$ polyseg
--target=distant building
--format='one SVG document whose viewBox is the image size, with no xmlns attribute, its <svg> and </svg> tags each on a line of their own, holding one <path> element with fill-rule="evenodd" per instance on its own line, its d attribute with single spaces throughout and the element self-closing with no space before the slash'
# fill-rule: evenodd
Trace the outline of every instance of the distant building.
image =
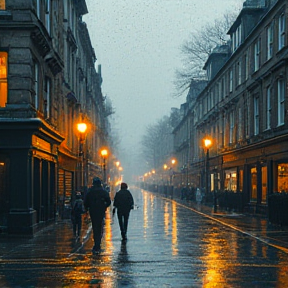
<svg viewBox="0 0 288 288">
<path fill-rule="evenodd" d="M 65 218 L 65 210 L 70 204 L 72 194 L 76 189 L 84 191 L 94 174 L 98 173 L 101 162 L 98 153 L 99 148 L 107 144 L 108 125 L 105 109 L 105 102 L 101 90 L 102 76 L 95 69 L 96 56 L 91 44 L 86 24 L 81 20 L 83 15 L 88 13 L 85 0 L 72 1 L 0 0 L 0 226 L 4 232 L 22 234 L 32 234 L 48 222 L 54 220 L 58 215 Z M 80 135 L 75 126 L 80 122 L 85 122 L 88 128 L 84 135 Z"/>
<path fill-rule="evenodd" d="M 283 0 L 266 1 L 262 0 L 248 0 L 243 3 L 243 8 L 228 33 L 231 37 L 230 48 L 226 45 L 214 48 L 205 65 L 209 82 L 202 92 L 198 94 L 196 98 L 189 99 L 189 109 L 178 126 L 174 131 L 175 150 L 180 161 L 188 166 L 187 182 L 192 186 L 206 188 L 206 184 L 210 194 L 213 190 L 230 191 L 236 193 L 241 193 L 242 208 L 257 213 L 266 213 L 268 195 L 276 191 L 281 192 L 288 192 L 288 108 L 287 95 L 288 63 L 287 20 L 288 10 L 287 1 Z M 207 155 L 203 142 L 204 137 L 209 137 L 212 141 L 209 153 L 208 184 L 205 180 Z"/>
</svg>

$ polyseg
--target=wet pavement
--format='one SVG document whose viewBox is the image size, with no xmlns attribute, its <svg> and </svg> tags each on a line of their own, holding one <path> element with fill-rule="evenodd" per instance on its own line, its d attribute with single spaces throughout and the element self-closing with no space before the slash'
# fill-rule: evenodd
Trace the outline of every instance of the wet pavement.
<svg viewBox="0 0 288 288">
<path fill-rule="evenodd" d="M 221 212 L 214 214 L 212 208 L 179 200 L 173 200 L 135 188 L 131 189 L 137 209 L 131 211 L 128 230 L 128 242 L 122 243 L 116 216 L 112 217 L 111 210 L 107 211 L 105 223 L 105 232 L 102 244 L 102 252 L 94 257 L 91 252 L 93 244 L 90 223 L 84 223 L 80 241 L 76 242 L 72 235 L 72 226 L 69 220 L 59 221 L 37 233 L 32 239 L 23 239 L 0 236 L 0 287 L 230 287 L 288 287 L 288 231 L 269 224 L 265 219 L 238 214 Z"/>
</svg>

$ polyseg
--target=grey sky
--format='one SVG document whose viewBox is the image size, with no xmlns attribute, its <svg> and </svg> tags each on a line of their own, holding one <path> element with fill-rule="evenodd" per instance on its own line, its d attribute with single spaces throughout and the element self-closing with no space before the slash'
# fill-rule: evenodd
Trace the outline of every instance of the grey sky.
<svg viewBox="0 0 288 288">
<path fill-rule="evenodd" d="M 149 0 L 108 0 L 102 1 L 86 0 L 89 12 L 83 19 L 87 24 L 92 42 L 97 58 L 97 64 L 101 64 L 103 81 L 102 92 L 110 98 L 116 111 L 114 117 L 117 123 L 116 127 L 120 135 L 122 146 L 134 149 L 138 144 L 148 125 L 154 123 L 164 115 L 169 115 L 171 107 L 179 107 L 185 100 L 185 96 L 176 99 L 172 97 L 175 90 L 173 83 L 175 79 L 175 70 L 182 65 L 180 47 L 194 29 L 198 29 L 217 18 L 221 17 L 225 12 L 238 10 L 244 1 L 240 0 Z"/>
</svg>

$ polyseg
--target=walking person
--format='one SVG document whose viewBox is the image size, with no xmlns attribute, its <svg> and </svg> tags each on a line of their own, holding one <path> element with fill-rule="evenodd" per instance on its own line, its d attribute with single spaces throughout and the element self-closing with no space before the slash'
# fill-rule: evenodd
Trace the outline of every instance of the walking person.
<svg viewBox="0 0 288 288">
<path fill-rule="evenodd" d="M 81 192 L 77 191 L 79 192 L 76 192 L 76 199 L 72 207 L 71 214 L 71 218 L 73 226 L 73 234 L 76 240 L 80 239 L 81 234 L 82 222 L 82 215 L 85 211 L 84 209 L 84 205 Z"/>
<path fill-rule="evenodd" d="M 89 212 L 92 224 L 94 244 L 92 251 L 94 253 L 100 253 L 101 241 L 103 233 L 105 213 L 106 209 L 111 205 L 111 200 L 108 192 L 104 188 L 103 190 L 102 184 L 100 178 L 96 177 L 93 180 L 92 187 L 88 191 L 84 203 L 85 209 Z"/>
<path fill-rule="evenodd" d="M 117 209 L 117 214 L 119 225 L 121 232 L 122 240 L 126 241 L 127 239 L 127 233 L 128 223 L 130 211 L 134 206 L 134 201 L 133 197 L 131 193 L 128 189 L 128 185 L 125 183 L 121 183 L 121 188 L 116 194 L 114 200 L 113 206 L 114 206 L 113 210 L 113 214 L 115 213 L 115 209 Z"/>
</svg>

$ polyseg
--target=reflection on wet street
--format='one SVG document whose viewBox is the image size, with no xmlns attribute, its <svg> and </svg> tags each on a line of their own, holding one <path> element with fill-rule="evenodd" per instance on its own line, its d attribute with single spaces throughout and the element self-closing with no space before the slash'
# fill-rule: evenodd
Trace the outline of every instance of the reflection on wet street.
<svg viewBox="0 0 288 288">
<path fill-rule="evenodd" d="M 73 239 L 71 223 L 67 221 L 57 223 L 46 228 L 33 238 L 20 241 L 16 240 L 1 239 L 0 278 L 0 287 L 179 287 L 288 287 L 288 258 L 286 253 L 249 236 L 232 229 L 200 214 L 189 208 L 172 201 L 139 189 L 131 189 L 137 209 L 131 211 L 128 230 L 128 239 L 127 243 L 122 242 L 117 220 L 109 209 L 105 222 L 105 232 L 100 255 L 93 256 L 91 252 L 93 244 L 90 226 L 84 225 L 81 241 L 77 242 Z"/>
</svg>

